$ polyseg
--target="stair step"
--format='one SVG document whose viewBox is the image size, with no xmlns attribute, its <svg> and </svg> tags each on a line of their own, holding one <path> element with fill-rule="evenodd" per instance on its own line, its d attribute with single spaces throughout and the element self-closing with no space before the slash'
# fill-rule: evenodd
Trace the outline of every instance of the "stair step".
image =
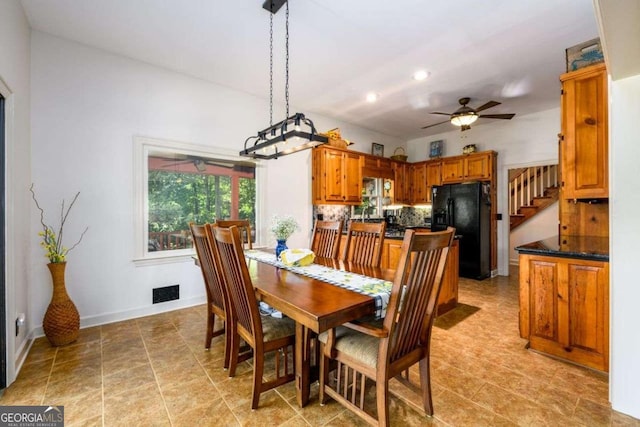
<svg viewBox="0 0 640 427">
<path fill-rule="evenodd" d="M 523 205 L 525 206 L 521 206 L 518 210 L 520 212 L 525 212 L 529 211 L 529 212 L 533 211 L 537 211 L 539 208 L 538 206 L 530 205 Z M 526 213 L 523 215 L 527 215 Z"/>
<path fill-rule="evenodd" d="M 528 219 L 525 215 L 517 214 L 513 214 L 515 215 L 510 215 L 510 228 L 512 229 L 516 227 Z"/>
</svg>

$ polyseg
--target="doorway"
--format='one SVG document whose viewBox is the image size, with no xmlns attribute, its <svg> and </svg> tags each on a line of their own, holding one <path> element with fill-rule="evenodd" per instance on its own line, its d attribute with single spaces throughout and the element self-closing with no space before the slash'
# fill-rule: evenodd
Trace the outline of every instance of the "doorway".
<svg viewBox="0 0 640 427">
<path fill-rule="evenodd" d="M 5 181 L 5 99 L 0 93 L 0 390 L 6 388 L 7 382 L 7 338 L 6 317 L 7 313 L 6 306 L 6 283 L 5 279 L 6 275 L 5 260 L 6 250 L 5 239 L 6 235 L 5 224 L 6 200 Z"/>
<path fill-rule="evenodd" d="M 509 269 L 518 265 L 518 253 L 513 249 L 519 245 L 532 242 L 557 234 L 558 230 L 558 209 L 557 200 L 539 210 L 540 215 L 533 214 L 536 218 L 512 229 L 511 224 L 517 218 L 512 218 L 512 214 L 516 214 L 520 206 L 538 205 L 538 201 L 533 202 L 532 199 L 543 197 L 549 188 L 557 185 L 557 159 L 550 159 L 533 162 L 503 165 L 501 178 L 504 190 L 499 192 L 500 204 L 503 208 L 503 220 L 500 226 L 502 234 L 499 234 L 503 256 L 501 264 L 502 271 L 509 276 Z M 514 206 L 513 195 L 519 201 Z M 516 196 L 518 189 L 524 190 Z"/>
</svg>

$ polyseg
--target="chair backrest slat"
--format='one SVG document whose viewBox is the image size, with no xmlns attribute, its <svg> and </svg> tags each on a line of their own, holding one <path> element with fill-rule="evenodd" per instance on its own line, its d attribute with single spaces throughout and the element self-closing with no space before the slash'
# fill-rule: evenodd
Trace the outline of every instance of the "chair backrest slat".
<svg viewBox="0 0 640 427">
<path fill-rule="evenodd" d="M 196 252 L 204 279 L 208 302 L 212 303 L 222 311 L 226 311 L 226 290 L 225 277 L 220 267 L 220 262 L 217 250 L 210 245 L 206 230 L 206 225 L 197 225 L 190 222 L 190 227 Z"/>
<path fill-rule="evenodd" d="M 343 225 L 343 221 L 324 221 L 316 220 L 314 227 L 311 248 L 316 256 L 326 258 L 338 259 L 340 242 Z"/>
<path fill-rule="evenodd" d="M 213 233 L 216 244 L 219 251 L 227 281 L 233 316 L 242 327 L 249 333 L 254 345 L 262 343 L 262 327 L 256 299 L 252 283 L 245 259 L 240 233 L 236 225 L 229 228 L 215 227 Z"/>
<path fill-rule="evenodd" d="M 453 241 L 454 229 L 450 227 L 446 231 L 420 233 L 409 229 L 405 234 L 402 246 L 402 251 L 395 277 L 384 323 L 385 328 L 391 332 L 389 338 L 381 340 L 381 355 L 386 358 L 392 363 L 417 349 L 427 347 L 435 312 L 436 304 L 444 272 L 450 245 Z"/>
<path fill-rule="evenodd" d="M 217 220 L 216 223 L 219 226 L 223 228 L 228 228 L 232 226 L 238 227 L 241 234 L 241 241 L 245 243 L 245 247 L 252 250 L 252 240 L 251 225 L 248 220 Z"/>
<path fill-rule="evenodd" d="M 347 237 L 343 251 L 342 259 L 346 261 L 353 262 L 357 264 L 370 266 L 379 267 L 381 259 L 383 243 L 386 226 L 386 222 L 374 223 L 364 223 L 351 221 L 348 228 Z"/>
</svg>

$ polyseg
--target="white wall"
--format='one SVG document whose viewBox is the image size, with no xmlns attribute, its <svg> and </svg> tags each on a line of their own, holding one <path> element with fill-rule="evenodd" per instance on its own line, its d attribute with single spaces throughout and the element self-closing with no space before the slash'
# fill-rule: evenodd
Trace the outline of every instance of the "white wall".
<svg viewBox="0 0 640 427">
<path fill-rule="evenodd" d="M 462 147 L 469 144 L 476 144 L 478 151 L 493 150 L 498 153 L 497 165 L 498 169 L 497 201 L 498 203 L 497 212 L 503 214 L 503 220 L 498 222 L 498 275 L 508 275 L 509 255 L 509 226 L 507 206 L 508 169 L 536 165 L 553 164 L 558 162 L 558 148 L 557 135 L 560 130 L 560 107 L 524 116 L 517 115 L 510 121 L 483 119 L 468 131 L 452 130 L 439 134 L 407 141 L 407 153 L 411 162 L 428 160 L 429 142 L 436 140 L 444 140 L 443 156 L 452 156 L 462 154 Z M 452 129 L 452 125 L 442 124 L 443 129 Z"/>
<path fill-rule="evenodd" d="M 519 254 L 514 248 L 521 245 L 541 240 L 558 235 L 559 212 L 558 205 L 558 201 L 537 214 L 515 229 L 510 233 L 509 254 L 509 261 L 511 265 L 519 265 Z"/>
<path fill-rule="evenodd" d="M 611 290 L 611 312 L 610 337 L 611 353 L 610 392 L 612 408 L 640 419 L 640 346 L 640 311 L 637 306 L 640 299 L 640 287 L 637 280 L 638 272 L 637 267 L 640 256 L 640 228 L 637 215 L 640 210 L 640 194 L 637 183 L 638 179 L 637 163 L 640 156 L 640 145 L 638 141 L 637 119 L 640 115 L 640 75 L 628 78 L 612 82 L 611 86 L 610 115 L 611 132 L 610 137 L 610 214 Z"/>
<path fill-rule="evenodd" d="M 132 141 L 134 134 L 240 151 L 246 137 L 267 126 L 268 101 L 190 77 L 40 33 L 34 31 L 32 44 L 33 96 L 32 109 L 33 177 L 38 195 L 52 223 L 60 200 L 80 191 L 80 197 L 70 216 L 65 233 L 70 242 L 88 224 L 89 230 L 81 244 L 68 257 L 67 288 L 80 313 L 82 326 L 107 322 L 204 301 L 204 290 L 200 273 L 191 260 L 181 263 L 136 267 L 132 261 L 134 254 L 133 226 L 134 220 Z M 303 231 L 311 228 L 310 155 L 309 151 L 266 162 L 266 180 L 260 184 L 265 194 L 264 219 L 275 213 L 291 214 L 300 220 Z M 31 266 L 34 271 L 33 280 L 31 325 L 39 325 L 51 295 L 50 277 L 36 236 L 39 226 L 38 217 L 32 209 Z M 355 141 L 366 151 L 372 140 L 393 147 L 403 141 L 308 113 L 320 131 L 340 126 L 344 137 Z M 180 301 L 151 306 L 151 288 L 177 283 L 181 284 Z M 291 246 L 308 246 L 308 232 L 294 234 L 289 242 Z M 285 114 L 278 108 L 273 115 L 278 120 Z M 268 222 L 257 231 L 265 234 Z"/>
<path fill-rule="evenodd" d="M 30 166 L 30 30 L 21 5 L 17 0 L 0 1 L 0 86 L 6 101 L 6 167 L 6 256 L 5 260 L 6 270 L 7 377 L 9 383 L 14 380 L 16 369 L 26 354 L 27 332 L 33 324 L 29 322 L 16 338 L 15 334 L 15 320 L 19 312 L 29 314 L 28 292 L 29 288 L 29 269 L 28 257 L 30 225 L 28 215 L 24 214 L 30 210 L 30 202 L 28 189 L 31 175 Z"/>
</svg>

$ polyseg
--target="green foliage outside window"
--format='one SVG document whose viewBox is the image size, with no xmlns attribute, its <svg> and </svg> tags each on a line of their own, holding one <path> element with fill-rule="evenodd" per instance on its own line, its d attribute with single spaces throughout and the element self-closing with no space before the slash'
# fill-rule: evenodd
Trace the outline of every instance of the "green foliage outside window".
<svg viewBox="0 0 640 427">
<path fill-rule="evenodd" d="M 148 197 L 149 251 L 177 249 L 191 247 L 189 227 L 190 221 L 199 224 L 215 222 L 216 219 L 224 219 L 232 217 L 231 206 L 231 176 L 156 170 L 150 170 L 148 176 Z M 238 213 L 239 218 L 249 220 L 255 229 L 255 179 L 239 178 Z"/>
</svg>

